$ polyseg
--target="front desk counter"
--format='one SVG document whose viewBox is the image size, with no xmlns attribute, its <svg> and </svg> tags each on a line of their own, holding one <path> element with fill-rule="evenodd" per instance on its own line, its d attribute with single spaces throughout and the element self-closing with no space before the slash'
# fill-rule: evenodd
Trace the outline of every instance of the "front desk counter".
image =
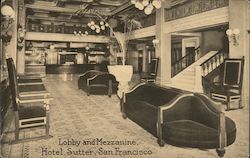
<svg viewBox="0 0 250 158">
<path fill-rule="evenodd" d="M 60 64 L 48 64 L 50 65 L 46 65 L 46 74 L 79 74 L 84 73 L 89 70 L 97 70 L 107 72 L 107 65 L 103 64 L 74 64 L 70 65 L 64 64 L 58 65 Z"/>
</svg>

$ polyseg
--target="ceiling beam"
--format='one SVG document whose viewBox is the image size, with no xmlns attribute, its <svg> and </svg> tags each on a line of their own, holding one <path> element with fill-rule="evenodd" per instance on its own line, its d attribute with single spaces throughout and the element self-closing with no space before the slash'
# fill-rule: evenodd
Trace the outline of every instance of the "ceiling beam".
<svg viewBox="0 0 250 158">
<path fill-rule="evenodd" d="M 109 43 L 110 41 L 110 37 L 108 36 L 95 35 L 81 36 L 76 36 L 72 34 L 68 34 L 54 33 L 50 33 L 32 32 L 26 32 L 26 40 L 37 41 L 47 41 L 64 42 L 78 42 L 95 43 Z"/>
<path fill-rule="evenodd" d="M 62 13 L 67 14 L 71 14 L 71 15 L 75 13 L 80 10 L 80 5 L 79 8 L 70 8 L 54 6 L 39 5 L 31 4 L 26 4 L 25 7 L 28 8 L 36 10 L 44 10 L 50 12 L 58 12 L 64 14 Z M 99 9 L 100 14 L 105 15 L 103 16 L 108 16 L 112 15 L 112 12 L 108 11 L 100 11 Z"/>
<path fill-rule="evenodd" d="M 111 15 L 114 15 L 128 8 L 133 5 L 132 3 L 128 2 L 127 3 L 123 3 L 125 4 L 115 9 L 111 12 Z"/>
<path fill-rule="evenodd" d="M 104 5 L 117 6 L 118 7 L 123 5 L 124 4 L 129 2 L 129 0 L 124 0 L 115 2 L 110 0 L 105 0 L 107 1 L 100 1 L 99 3 Z"/>
<path fill-rule="evenodd" d="M 25 7 L 28 8 L 40 10 L 52 11 L 53 12 L 69 13 L 71 14 L 76 12 L 78 10 L 70 8 L 66 8 L 54 6 L 50 6 L 38 5 L 30 4 L 26 4 Z"/>
<path fill-rule="evenodd" d="M 171 33 L 171 35 L 182 36 L 190 36 L 191 37 L 195 36 L 196 37 L 200 37 L 201 35 L 201 33 L 190 33 L 192 32 L 188 33 L 181 33 L 175 32 L 177 33 Z"/>
<path fill-rule="evenodd" d="M 72 23 L 81 24 L 85 24 L 85 26 L 87 22 L 88 24 L 89 19 L 83 20 L 85 19 L 71 19 L 68 17 L 63 18 L 53 17 L 42 17 L 30 15 L 27 16 L 28 19 L 39 20 L 47 21 L 60 22 Z"/>
</svg>

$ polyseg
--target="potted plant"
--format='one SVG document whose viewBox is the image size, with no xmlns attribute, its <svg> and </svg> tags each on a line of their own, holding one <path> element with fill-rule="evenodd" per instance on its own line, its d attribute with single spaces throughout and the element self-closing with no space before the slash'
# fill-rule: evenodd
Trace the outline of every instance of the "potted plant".
<svg viewBox="0 0 250 158">
<path fill-rule="evenodd" d="M 126 60 L 126 54 L 128 46 L 129 39 L 132 31 L 133 29 L 142 28 L 141 23 L 138 21 L 134 19 L 130 19 L 128 16 L 124 15 L 121 19 L 124 23 L 124 32 L 115 32 L 111 27 L 111 29 L 118 44 L 119 45 L 122 56 L 122 65 L 112 65 L 108 66 L 109 73 L 113 74 L 116 78 L 116 79 L 119 83 L 117 95 L 121 98 L 123 93 L 128 91 L 129 90 L 129 86 L 128 83 L 131 79 L 133 74 L 133 69 L 132 65 L 127 65 L 125 64 Z"/>
</svg>

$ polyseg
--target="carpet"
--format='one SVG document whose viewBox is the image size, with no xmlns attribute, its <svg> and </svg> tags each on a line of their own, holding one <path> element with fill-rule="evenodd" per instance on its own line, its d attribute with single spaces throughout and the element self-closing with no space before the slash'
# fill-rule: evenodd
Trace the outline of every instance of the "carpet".
<svg viewBox="0 0 250 158">
<path fill-rule="evenodd" d="M 115 94 L 110 98 L 106 95 L 93 95 L 87 96 L 85 92 L 77 89 L 77 76 L 48 75 L 44 81 L 47 89 L 51 94 L 54 99 L 51 103 L 50 110 L 50 133 L 53 138 L 10 145 L 6 143 L 2 144 L 2 155 L 11 158 L 88 158 L 117 158 L 121 157 L 136 158 L 195 158 L 199 158 L 203 157 L 210 158 L 218 158 L 215 149 L 205 150 L 190 148 L 185 148 L 175 147 L 167 144 L 161 148 L 157 143 L 157 139 L 129 119 L 123 119 L 120 111 L 119 100 Z M 237 125 L 237 137 L 234 144 L 226 148 L 225 158 L 247 158 L 249 153 L 249 142 L 248 109 L 227 112 L 226 115 L 233 119 Z M 14 124 L 11 111 L 9 113 L 9 126 L 5 128 L 4 142 L 10 141 L 14 139 Z M 37 135 L 43 135 L 44 129 L 38 128 L 21 131 L 20 137 L 31 137 Z"/>
</svg>

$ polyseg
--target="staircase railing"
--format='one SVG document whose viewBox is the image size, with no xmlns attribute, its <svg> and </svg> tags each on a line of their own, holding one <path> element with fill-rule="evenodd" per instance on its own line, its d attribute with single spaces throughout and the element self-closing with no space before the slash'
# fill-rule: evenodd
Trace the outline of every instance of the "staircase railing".
<svg viewBox="0 0 250 158">
<path fill-rule="evenodd" d="M 200 65 L 201 69 L 202 67 L 202 74 L 200 75 L 205 76 L 208 74 L 216 68 L 221 64 L 223 63 L 224 59 L 228 57 L 228 53 L 227 53 L 224 51 L 221 50 L 219 51 L 208 59 L 201 64 Z"/>
<path fill-rule="evenodd" d="M 201 47 L 196 48 L 194 52 L 190 53 L 187 54 L 178 60 L 174 63 L 172 64 L 171 69 L 171 73 L 172 71 L 171 76 L 173 77 L 185 69 L 196 61 L 198 60 L 199 49 Z"/>
<path fill-rule="evenodd" d="M 227 53 L 224 51 L 221 50 L 219 51 L 208 59 L 198 66 L 196 68 L 196 75 L 195 73 L 196 79 L 195 83 L 196 85 L 195 89 L 197 92 L 201 92 L 203 91 L 202 82 L 202 78 L 204 77 L 214 70 L 224 62 L 224 59 L 228 57 L 228 53 Z"/>
</svg>

